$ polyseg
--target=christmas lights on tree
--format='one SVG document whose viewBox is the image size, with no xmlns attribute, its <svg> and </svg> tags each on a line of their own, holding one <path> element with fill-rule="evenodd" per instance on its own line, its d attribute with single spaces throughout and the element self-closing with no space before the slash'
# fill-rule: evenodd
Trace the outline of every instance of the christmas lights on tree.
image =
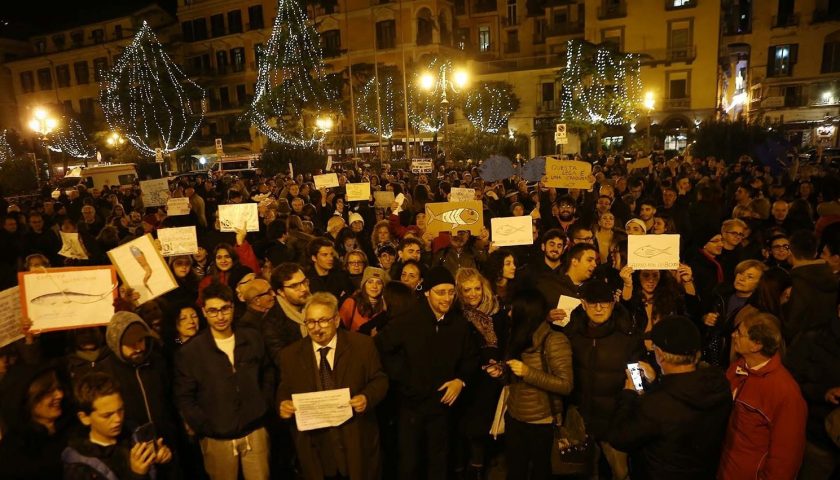
<svg viewBox="0 0 840 480">
<path fill-rule="evenodd" d="M 279 0 L 277 14 L 264 56 L 259 64 L 254 98 L 248 115 L 258 130 L 274 142 L 299 147 L 313 147 L 322 140 L 325 132 L 316 126 L 316 119 L 329 112 L 336 96 L 327 79 L 318 32 L 296 0 Z"/>
<path fill-rule="evenodd" d="M 379 135 L 379 120 L 381 120 L 382 128 L 381 137 L 388 139 L 392 137 L 396 119 L 401 111 L 397 106 L 402 104 L 402 96 L 395 79 L 396 73 L 390 70 L 383 72 L 384 68 L 380 66 L 379 83 L 379 94 L 377 95 L 377 80 L 374 76 L 366 82 L 355 97 L 356 109 L 356 117 L 361 127 L 368 132 Z M 377 99 L 379 103 L 379 112 L 377 112 Z"/>
<path fill-rule="evenodd" d="M 454 107 L 454 103 L 460 102 L 460 96 L 453 83 L 454 69 L 451 61 L 434 57 L 424 69 L 415 70 L 413 81 L 409 84 L 409 119 L 415 131 L 437 133 L 443 128 L 444 122 Z"/>
<path fill-rule="evenodd" d="M 111 130 L 123 132 L 124 137 L 144 155 L 154 155 L 157 147 L 165 153 L 174 152 L 184 147 L 199 129 L 203 118 L 204 90 L 188 78 L 178 66 L 173 62 L 160 43 L 149 25 L 144 21 L 131 43 L 109 71 L 105 72 L 100 94 L 101 105 Z"/>
<path fill-rule="evenodd" d="M 486 133 L 498 133 L 506 124 L 511 115 L 518 109 L 519 102 L 510 84 L 498 82 L 494 83 L 483 83 L 469 92 L 464 107 L 464 114 L 471 123 L 478 131 Z"/>
<path fill-rule="evenodd" d="M 636 117 L 641 100 L 640 60 L 638 55 L 616 52 L 606 47 L 593 45 L 579 40 L 569 40 L 567 50 L 567 64 L 561 75 L 561 115 L 563 120 L 597 124 L 602 123 L 616 125 L 627 123 Z"/>
<path fill-rule="evenodd" d="M 0 163 L 2 163 L 15 158 L 15 154 L 10 144 L 8 137 L 8 130 L 3 130 L 0 134 Z"/>
<path fill-rule="evenodd" d="M 70 156 L 77 158 L 93 158 L 96 154 L 96 148 L 89 140 L 87 135 L 79 122 L 75 119 L 71 117 L 66 117 L 61 120 L 59 128 L 48 137 L 47 147 L 54 152 L 63 152 Z"/>
</svg>

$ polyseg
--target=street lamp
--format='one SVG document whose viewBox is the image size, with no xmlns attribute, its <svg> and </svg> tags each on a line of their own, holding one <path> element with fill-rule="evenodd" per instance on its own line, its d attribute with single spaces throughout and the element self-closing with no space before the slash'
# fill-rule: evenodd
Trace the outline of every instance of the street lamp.
<svg viewBox="0 0 840 480">
<path fill-rule="evenodd" d="M 58 121 L 50 115 L 48 111 L 41 107 L 36 107 L 33 111 L 33 116 L 28 125 L 34 132 L 38 134 L 38 137 L 45 149 L 47 154 L 48 168 L 50 174 L 52 172 L 51 153 L 46 141 L 48 136 L 58 127 Z M 36 162 L 36 180 L 40 177 Z"/>
<path fill-rule="evenodd" d="M 655 100 L 654 95 L 652 91 L 645 92 L 644 102 L 644 106 L 647 111 L 647 139 L 650 151 L 653 147 L 651 140 L 651 118 L 652 112 L 655 106 Z"/>
<path fill-rule="evenodd" d="M 450 90 L 454 93 L 458 93 L 466 87 L 469 81 L 469 75 L 467 71 L 462 69 L 457 69 L 450 73 L 451 66 L 445 62 L 439 69 L 440 77 L 436 78 L 434 74 L 430 72 L 426 72 L 421 75 L 419 81 L 420 88 L 434 94 L 440 87 L 441 103 L 444 108 L 443 130 L 444 144 L 444 159 L 447 160 L 447 151 L 445 147 L 448 142 L 447 128 L 449 111 L 448 107 L 449 101 L 446 93 Z M 448 74 L 450 78 L 446 78 Z"/>
<path fill-rule="evenodd" d="M 323 143 L 327 133 L 331 131 L 333 127 L 333 120 L 329 117 L 320 117 L 320 116 L 316 118 L 315 124 L 317 129 L 321 132 L 321 136 L 319 142 L 320 149 L 323 151 L 324 150 Z"/>
</svg>

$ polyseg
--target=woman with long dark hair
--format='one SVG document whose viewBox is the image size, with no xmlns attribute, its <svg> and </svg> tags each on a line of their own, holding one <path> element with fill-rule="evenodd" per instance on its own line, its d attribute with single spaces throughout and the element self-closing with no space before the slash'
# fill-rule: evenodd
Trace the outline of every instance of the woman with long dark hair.
<svg viewBox="0 0 840 480">
<path fill-rule="evenodd" d="M 387 277 L 384 270 L 376 267 L 366 267 L 358 290 L 352 295 L 344 300 L 339 309 L 339 315 L 345 328 L 352 331 L 359 331 L 362 326 L 385 310 L 384 302 L 382 296 L 385 281 Z"/>
<path fill-rule="evenodd" d="M 201 294 L 206 287 L 215 281 L 226 285 L 235 291 L 238 283 L 242 278 L 250 273 L 254 273 L 252 269 L 239 263 L 239 257 L 236 251 L 230 244 L 224 243 L 220 243 L 215 247 L 212 257 L 212 264 L 208 270 L 208 274 L 203 278 L 199 284 L 199 303 L 202 304 Z"/>
<path fill-rule="evenodd" d="M 511 251 L 505 248 L 502 248 L 491 253 L 485 263 L 483 272 L 485 277 L 491 284 L 493 293 L 498 297 L 501 304 L 505 307 L 509 304 L 510 300 L 515 289 L 514 281 L 517 267 L 514 255 Z"/>
</svg>

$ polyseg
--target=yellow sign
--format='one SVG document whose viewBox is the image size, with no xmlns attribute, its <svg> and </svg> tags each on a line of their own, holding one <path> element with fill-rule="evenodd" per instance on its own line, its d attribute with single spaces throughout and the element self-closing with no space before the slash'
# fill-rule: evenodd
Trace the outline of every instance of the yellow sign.
<svg viewBox="0 0 840 480">
<path fill-rule="evenodd" d="M 587 162 L 579 161 L 560 160 L 553 157 L 546 157 L 546 178 L 545 185 L 549 187 L 562 188 L 585 189 L 590 189 L 592 185 L 591 177 L 592 165 Z"/>
<path fill-rule="evenodd" d="M 370 183 L 348 183 L 344 186 L 346 187 L 347 201 L 369 201 L 371 196 Z"/>
<path fill-rule="evenodd" d="M 479 236 L 484 227 L 483 220 L 483 206 L 481 201 L 470 201 L 466 202 L 452 202 L 430 203 L 426 203 L 426 233 L 436 233 L 442 231 L 458 232 L 464 230 L 470 231 L 472 235 Z"/>
</svg>

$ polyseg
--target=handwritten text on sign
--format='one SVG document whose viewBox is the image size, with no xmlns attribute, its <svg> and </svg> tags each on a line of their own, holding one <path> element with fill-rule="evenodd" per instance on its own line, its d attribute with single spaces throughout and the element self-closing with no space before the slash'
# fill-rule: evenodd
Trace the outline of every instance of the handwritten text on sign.
<svg viewBox="0 0 840 480">
<path fill-rule="evenodd" d="M 593 185 L 590 179 L 592 169 L 592 165 L 586 162 L 580 161 L 575 161 L 561 160 L 551 157 L 546 157 L 546 186 L 550 187 L 561 188 L 588 189 Z"/>
<path fill-rule="evenodd" d="M 632 235 L 628 236 L 628 265 L 637 270 L 675 270 L 679 267 L 680 255 L 680 235 Z"/>
</svg>

